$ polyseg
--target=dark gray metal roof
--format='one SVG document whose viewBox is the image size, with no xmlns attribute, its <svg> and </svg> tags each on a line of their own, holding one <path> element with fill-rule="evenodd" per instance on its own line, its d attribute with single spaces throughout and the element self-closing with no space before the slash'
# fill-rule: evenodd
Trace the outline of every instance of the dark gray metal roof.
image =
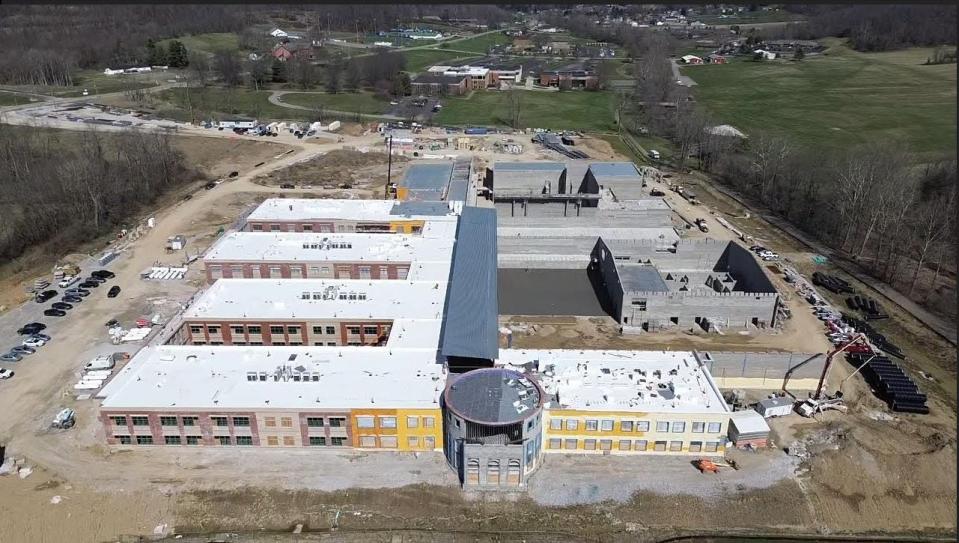
<svg viewBox="0 0 959 543">
<path fill-rule="evenodd" d="M 516 371 L 502 368 L 485 368 L 468 372 L 456 378 L 451 378 L 444 393 L 446 406 L 459 416 L 473 422 L 495 425 L 512 424 L 523 420 L 536 413 L 543 400 L 541 392 L 531 379 Z"/>
<path fill-rule="evenodd" d="M 448 356 L 479 358 L 491 360 L 498 358 L 498 333 L 496 213 L 493 208 L 463 207 L 458 225 L 456 242 L 454 247 L 451 280 L 447 296 L 442 346 L 442 355 Z"/>
<path fill-rule="evenodd" d="M 403 201 L 396 204 L 390 211 L 390 215 L 403 215 L 444 216 L 450 214 L 451 212 L 447 203 L 436 201 Z"/>
<path fill-rule="evenodd" d="M 595 178 L 604 177 L 634 177 L 641 180 L 642 178 L 639 174 L 634 164 L 630 162 L 600 162 L 592 163 L 589 167 Z"/>
<path fill-rule="evenodd" d="M 655 266 L 647 265 L 631 265 L 627 264 L 617 266 L 617 270 L 620 277 L 620 283 L 625 291 L 642 292 L 668 292 L 669 289 L 659 271 Z"/>
<path fill-rule="evenodd" d="M 448 186 L 453 170 L 453 162 L 446 162 L 444 163 L 423 163 L 411 165 L 407 170 L 399 184 L 400 187 L 404 187 L 413 190 L 423 190 L 438 191 L 442 192 Z"/>
<path fill-rule="evenodd" d="M 495 162 L 492 168 L 494 172 L 519 171 L 547 171 L 562 170 L 566 169 L 566 164 L 559 162 Z"/>
</svg>

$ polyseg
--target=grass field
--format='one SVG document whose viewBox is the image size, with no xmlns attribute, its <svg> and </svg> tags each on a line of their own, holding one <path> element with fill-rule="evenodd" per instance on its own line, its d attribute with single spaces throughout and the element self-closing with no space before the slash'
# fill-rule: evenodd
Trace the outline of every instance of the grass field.
<svg viewBox="0 0 959 543">
<path fill-rule="evenodd" d="M 157 98 L 162 102 L 167 102 L 166 108 L 162 103 L 157 106 L 158 111 L 162 112 L 162 116 L 179 120 L 190 121 L 190 102 L 200 121 L 214 115 L 235 115 L 274 120 L 307 120 L 313 117 L 312 112 L 287 108 L 275 105 L 268 101 L 269 91 L 256 91 L 245 89 L 204 88 L 172 88 L 157 93 Z"/>
<path fill-rule="evenodd" d="M 509 43 L 510 39 L 505 35 L 499 32 L 488 34 L 450 43 L 448 48 L 460 51 L 467 51 L 476 53 L 480 55 L 486 55 L 490 47 Z"/>
<path fill-rule="evenodd" d="M 874 141 L 893 141 L 931 157 L 944 152 L 955 152 L 957 142 L 956 129 L 956 65 L 922 66 L 932 49 L 914 49 L 885 53 L 858 53 L 833 40 L 826 56 L 812 57 L 802 61 L 733 62 L 726 65 L 686 67 L 682 70 L 699 84 L 693 88 L 695 96 L 716 121 L 731 124 L 751 135 L 763 130 L 791 137 L 800 144 L 821 147 L 842 148 Z"/>
<path fill-rule="evenodd" d="M 420 72 L 433 65 L 441 62 L 456 59 L 464 59 L 469 58 L 469 54 L 452 51 L 444 51 L 440 49 L 418 49 L 416 50 L 404 51 L 403 54 L 406 58 L 406 71 L 413 72 Z M 452 47 L 459 44 L 451 44 Z"/>
<path fill-rule="evenodd" d="M 189 35 L 175 38 L 183 43 L 188 51 L 200 51 L 212 53 L 220 49 L 229 49 L 234 50 L 239 48 L 239 43 L 238 36 L 234 33 L 204 33 L 206 34 Z M 157 42 L 161 45 L 168 47 L 168 43 L 173 40 L 168 39 Z"/>
<path fill-rule="evenodd" d="M 29 103 L 30 99 L 26 96 L 12 93 L 4 92 L 0 92 L 0 106 L 7 106 L 18 105 L 22 104 Z"/>
<path fill-rule="evenodd" d="M 585 130 L 602 132 L 615 130 L 614 117 L 616 99 L 614 94 L 605 92 L 572 91 L 560 92 L 520 91 L 522 96 L 521 123 L 523 127 L 563 130 Z M 435 123 L 451 125 L 505 126 L 509 124 L 509 109 L 507 93 L 492 91 L 478 91 L 468 97 L 444 99 L 443 109 L 434 119 Z"/>
<path fill-rule="evenodd" d="M 722 18 L 718 15 L 698 15 L 689 17 L 691 21 L 699 21 L 708 25 L 743 25 L 782 22 L 792 22 L 805 20 L 804 16 L 799 14 L 788 12 L 783 10 L 767 11 L 758 10 L 754 12 L 744 12 Z"/>
<path fill-rule="evenodd" d="M 370 93 L 340 93 L 336 94 L 316 93 L 291 93 L 282 96 L 281 101 L 291 104 L 307 107 L 314 107 L 320 104 L 329 109 L 342 111 L 373 114 L 384 113 L 388 107 L 388 101 L 379 99 Z"/>
</svg>

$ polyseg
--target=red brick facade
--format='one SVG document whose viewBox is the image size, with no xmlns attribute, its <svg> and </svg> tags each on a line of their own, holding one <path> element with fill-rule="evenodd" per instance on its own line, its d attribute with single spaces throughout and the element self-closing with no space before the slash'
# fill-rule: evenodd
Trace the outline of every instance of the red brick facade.
<svg viewBox="0 0 959 543">
<path fill-rule="evenodd" d="M 247 321 L 213 320 L 186 320 L 174 335 L 171 343 L 178 344 L 267 345 L 328 345 L 332 343 L 338 346 L 353 344 L 368 345 L 382 345 L 388 340 L 392 325 L 392 320 L 368 320 L 362 321 L 348 320 L 300 321 Z M 252 327 L 259 327 L 260 334 L 250 333 Z M 282 327 L 282 333 L 272 330 L 272 327 Z M 242 335 L 235 332 L 234 327 L 242 328 Z M 326 333 L 329 328 L 334 330 L 333 334 Z M 298 330 L 290 333 L 291 326 Z M 316 332 L 314 327 L 321 331 Z"/>
<path fill-rule="evenodd" d="M 166 437 L 179 438 L 179 444 L 187 446 L 189 438 L 198 437 L 196 445 L 219 445 L 218 436 L 228 437 L 231 445 L 260 445 L 257 421 L 254 412 L 210 412 L 196 413 L 182 412 L 170 413 L 138 412 L 124 412 L 101 410 L 99 417 L 104 428 L 107 444 L 121 444 L 121 437 L 129 436 L 131 445 L 167 445 Z M 226 417 L 226 426 L 215 426 L 212 417 Z M 161 417 L 176 418 L 176 425 L 162 425 Z M 234 420 L 239 417 L 245 417 L 249 426 L 235 425 Z M 148 425 L 135 425 L 134 421 L 141 417 L 146 418 Z M 126 424 L 117 425 L 112 417 L 125 417 Z M 138 443 L 137 436 L 150 437 L 151 443 Z M 194 425 L 184 425 L 184 419 L 194 417 Z M 250 438 L 248 443 L 241 443 L 246 437 Z"/>
<path fill-rule="evenodd" d="M 205 263 L 205 270 L 208 284 L 212 284 L 219 278 L 321 278 L 344 279 L 406 279 L 410 268 L 410 262 L 386 262 L 364 261 L 349 262 L 309 261 L 293 263 L 284 262 L 261 263 L 217 261 Z"/>
</svg>

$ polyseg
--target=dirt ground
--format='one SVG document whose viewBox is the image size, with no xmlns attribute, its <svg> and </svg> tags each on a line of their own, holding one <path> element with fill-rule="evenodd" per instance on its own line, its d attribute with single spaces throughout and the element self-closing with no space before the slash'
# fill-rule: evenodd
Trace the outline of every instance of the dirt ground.
<svg viewBox="0 0 959 543">
<path fill-rule="evenodd" d="M 266 186 L 278 186 L 282 184 L 292 184 L 298 186 L 307 185 L 329 189 L 342 188 L 349 188 L 382 198 L 384 193 L 388 171 L 394 182 L 402 177 L 409 159 L 401 156 L 394 156 L 390 167 L 387 154 L 380 152 L 363 152 L 355 150 L 335 150 L 325 154 L 255 178 L 252 182 Z"/>
</svg>

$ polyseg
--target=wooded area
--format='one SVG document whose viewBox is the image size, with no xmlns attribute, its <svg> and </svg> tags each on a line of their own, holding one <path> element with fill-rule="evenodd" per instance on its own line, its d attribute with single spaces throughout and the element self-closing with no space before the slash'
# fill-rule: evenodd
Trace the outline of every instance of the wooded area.
<svg viewBox="0 0 959 543">
<path fill-rule="evenodd" d="M 64 134 L 57 131 L 40 130 L 0 125 L 0 187 L 0 261 L 9 261 L 21 255 L 27 248 L 52 241 L 60 242 L 67 251 L 78 244 L 108 232 L 120 225 L 167 190 L 194 177 L 168 135 L 133 131 L 125 132 L 122 137 L 110 136 L 94 131 Z"/>
</svg>

